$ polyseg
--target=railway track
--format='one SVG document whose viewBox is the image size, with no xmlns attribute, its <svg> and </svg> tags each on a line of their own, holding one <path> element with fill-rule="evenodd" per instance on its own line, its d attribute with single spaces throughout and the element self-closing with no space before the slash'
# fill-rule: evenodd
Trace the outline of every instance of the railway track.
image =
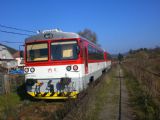
<svg viewBox="0 0 160 120">
<path fill-rule="evenodd" d="M 93 91 L 93 89 L 97 89 L 95 88 L 99 87 L 100 83 L 104 80 L 104 76 L 105 77 L 107 73 L 103 73 L 102 76 L 90 84 L 88 88 L 84 91 L 80 93 L 78 97 L 75 101 L 71 99 L 71 104 L 70 108 L 73 110 L 69 110 L 69 111 L 66 116 L 64 116 L 63 120 L 68 120 L 73 119 L 75 118 L 75 114 L 78 114 L 74 112 L 76 111 L 78 112 L 80 112 L 76 110 L 79 109 L 85 109 L 83 110 L 87 109 L 84 107 L 87 107 L 89 100 L 90 102 L 90 97 L 93 96 L 89 94 L 94 94 Z M 81 111 L 80 114 L 82 115 L 86 113 L 82 113 L 85 111 Z M 78 120 L 81 120 L 81 118 L 78 118 Z M 69 100 L 68 102 L 70 102 Z M 67 103 L 66 104 L 67 106 Z"/>
<path fill-rule="evenodd" d="M 122 106 L 121 108 L 122 102 L 122 71 L 119 65 L 118 67 L 118 77 L 117 75 L 119 82 L 119 107 L 118 120 L 121 120 L 121 114 Z"/>
<path fill-rule="evenodd" d="M 123 71 L 120 65 L 119 65 L 117 69 L 117 78 L 119 81 L 119 102 L 118 109 L 119 107 L 118 116 L 118 120 L 132 120 L 134 118 L 132 109 L 131 108 L 129 105 L 130 104 L 129 100 L 128 91 L 126 87 L 126 85 Z"/>
</svg>

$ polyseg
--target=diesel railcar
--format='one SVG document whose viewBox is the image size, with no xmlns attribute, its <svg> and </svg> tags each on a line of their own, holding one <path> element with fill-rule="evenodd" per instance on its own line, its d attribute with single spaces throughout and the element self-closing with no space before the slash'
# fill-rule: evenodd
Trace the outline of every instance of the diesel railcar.
<svg viewBox="0 0 160 120">
<path fill-rule="evenodd" d="M 26 87 L 27 93 L 35 98 L 42 99 L 67 99 L 68 97 L 72 98 L 76 98 L 79 93 L 83 90 L 87 88 L 89 84 L 101 76 L 103 71 L 107 71 L 111 66 L 111 61 L 107 59 L 107 54 L 108 53 L 95 44 L 82 37 L 76 33 L 67 32 L 63 32 L 58 30 L 46 30 L 37 34 L 25 39 L 25 69 L 24 67 L 25 75 Z"/>
</svg>

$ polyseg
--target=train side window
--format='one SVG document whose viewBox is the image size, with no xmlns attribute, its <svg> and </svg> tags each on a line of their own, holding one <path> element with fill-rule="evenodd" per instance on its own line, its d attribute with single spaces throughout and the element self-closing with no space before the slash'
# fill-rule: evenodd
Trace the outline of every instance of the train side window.
<svg viewBox="0 0 160 120">
<path fill-rule="evenodd" d="M 89 59 L 92 60 L 104 60 L 103 51 L 101 51 L 95 48 L 90 45 L 88 45 L 88 51 Z"/>
</svg>

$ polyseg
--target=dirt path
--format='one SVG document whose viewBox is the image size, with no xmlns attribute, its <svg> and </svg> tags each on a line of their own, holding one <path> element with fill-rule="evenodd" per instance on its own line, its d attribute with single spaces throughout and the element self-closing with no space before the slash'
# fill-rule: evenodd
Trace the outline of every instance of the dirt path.
<svg viewBox="0 0 160 120">
<path fill-rule="evenodd" d="M 57 110 L 62 109 L 63 109 L 63 103 L 52 103 L 42 102 L 38 102 L 31 105 L 23 107 L 20 113 L 19 114 L 19 120 L 43 120 L 51 118 L 51 116 L 53 116 L 56 112 Z"/>
<path fill-rule="evenodd" d="M 125 80 L 124 76 L 123 71 L 120 66 L 117 66 L 114 74 L 111 76 L 113 81 L 112 87 L 107 91 L 106 92 L 106 93 L 108 97 L 104 106 L 99 115 L 99 120 L 132 120 L 133 116 L 132 115 L 133 112 L 129 104 L 129 98 L 127 88 L 126 90 Z M 120 99 L 120 79 L 121 81 L 121 101 L 119 101 Z M 109 78 L 106 78 L 106 82 L 108 79 Z M 118 104 L 121 102 L 121 105 Z M 120 109 L 118 108 L 121 107 Z M 121 115 L 118 114 L 120 113 Z"/>
<path fill-rule="evenodd" d="M 133 114 L 132 116 L 133 112 L 130 106 L 129 100 L 128 91 L 126 87 L 124 75 L 123 71 L 119 66 L 119 70 L 121 82 L 121 120 L 133 120 Z"/>
</svg>

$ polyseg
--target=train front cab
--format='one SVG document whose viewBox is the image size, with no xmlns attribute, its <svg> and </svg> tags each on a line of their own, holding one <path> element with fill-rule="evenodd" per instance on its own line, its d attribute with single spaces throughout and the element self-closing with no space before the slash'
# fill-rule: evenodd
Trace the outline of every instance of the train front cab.
<svg viewBox="0 0 160 120">
<path fill-rule="evenodd" d="M 79 43 L 79 39 L 65 39 L 62 41 L 57 40 L 52 41 L 50 40 L 43 42 L 26 43 L 26 56 L 25 60 L 26 64 L 25 71 L 26 75 L 25 76 L 27 93 L 33 97 L 39 99 L 67 99 L 68 97 L 73 98 L 77 98 L 78 93 L 84 89 L 83 85 L 84 83 L 82 76 L 84 71 L 82 55 L 81 51 L 81 47 Z M 34 57 L 39 55 L 41 60 L 39 61 L 29 60 L 28 56 L 35 56 L 31 59 L 35 59 L 38 60 L 39 58 Z M 42 57 L 40 54 L 44 55 L 46 54 L 45 61 L 42 61 Z M 60 59 L 61 53 L 63 57 L 69 57 L 66 59 Z M 58 47 L 62 48 L 55 52 L 57 53 L 54 52 Z M 74 59 L 68 59 L 75 56 L 78 56 Z M 48 51 L 45 53 L 42 51 Z M 44 45 L 44 43 L 46 44 L 48 45 Z M 86 69 L 87 71 L 87 67 L 85 67 Z M 37 52 L 40 51 L 39 53 Z"/>
</svg>

